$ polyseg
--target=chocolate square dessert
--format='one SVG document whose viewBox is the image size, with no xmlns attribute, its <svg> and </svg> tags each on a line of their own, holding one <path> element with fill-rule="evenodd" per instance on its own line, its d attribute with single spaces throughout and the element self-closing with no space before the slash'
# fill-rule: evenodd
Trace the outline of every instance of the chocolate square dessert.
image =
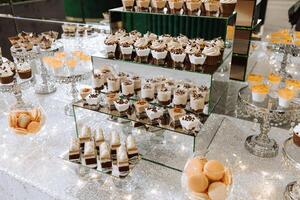
<svg viewBox="0 0 300 200">
<path fill-rule="evenodd" d="M 87 126 L 84 125 L 81 130 L 80 134 L 79 135 L 80 149 L 81 147 L 82 151 L 84 151 L 85 145 L 84 146 L 85 142 L 87 142 L 91 140 L 91 128 Z"/>
<path fill-rule="evenodd" d="M 167 110 L 169 111 L 169 115 L 171 120 L 171 124 L 170 124 L 174 129 L 179 128 L 181 127 L 180 120 L 179 122 L 180 117 L 184 116 L 186 113 L 186 111 L 184 109 L 180 108 L 174 108 Z"/>
<path fill-rule="evenodd" d="M 80 160 L 80 146 L 79 139 L 77 138 L 72 138 L 70 145 L 69 152 L 69 160 L 72 161 L 76 161 L 76 162 Z"/>
<path fill-rule="evenodd" d="M 95 149 L 95 145 L 93 141 L 87 141 L 89 142 L 85 142 L 84 147 L 85 145 L 84 149 L 84 153 L 83 158 L 86 166 L 90 167 L 91 168 L 96 168 L 97 166 L 97 162 Z"/>
<path fill-rule="evenodd" d="M 128 175 L 129 171 L 129 162 L 127 152 L 125 146 L 120 146 L 119 148 L 118 146 L 117 153 L 117 164 L 119 171 L 119 175 L 120 177 L 124 177 L 124 176 Z"/>
<path fill-rule="evenodd" d="M 120 138 L 119 134 L 114 131 L 112 132 L 111 133 L 111 138 L 110 143 L 111 151 L 111 155 L 112 159 L 116 159 L 117 150 L 118 146 L 119 148 L 121 144 L 120 142 Z"/>
<path fill-rule="evenodd" d="M 133 159 L 137 157 L 139 155 L 138 150 L 136 144 L 135 138 L 131 135 L 129 135 L 126 140 L 126 143 L 127 151 L 129 159 Z"/>
<path fill-rule="evenodd" d="M 99 159 L 101 167 L 101 170 L 105 172 L 111 172 L 112 170 L 112 162 L 111 157 L 110 150 L 107 144 L 105 143 L 107 142 L 103 142 L 102 144 L 101 142 L 100 148 L 100 152 Z"/>
<path fill-rule="evenodd" d="M 149 103 L 147 101 L 143 100 L 138 100 L 140 101 L 136 101 L 134 104 L 135 109 L 136 111 L 136 115 L 138 119 L 143 119 L 147 118 L 147 115 L 145 111 L 146 108 L 149 107 Z"/>
</svg>

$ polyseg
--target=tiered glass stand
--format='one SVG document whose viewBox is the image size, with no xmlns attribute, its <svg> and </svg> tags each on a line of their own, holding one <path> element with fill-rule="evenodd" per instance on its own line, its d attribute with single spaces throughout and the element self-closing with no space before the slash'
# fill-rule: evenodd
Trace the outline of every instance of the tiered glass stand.
<svg viewBox="0 0 300 200">
<path fill-rule="evenodd" d="M 260 123 L 260 135 L 252 135 L 247 138 L 245 142 L 245 146 L 248 151 L 253 154 L 257 156 L 266 158 L 269 157 L 273 157 L 277 155 L 279 147 L 275 140 L 268 137 L 268 133 L 270 130 L 272 125 L 275 126 L 289 125 L 294 123 L 299 120 L 300 110 L 300 106 L 298 102 L 293 101 L 289 107 L 290 108 L 283 108 L 278 105 L 278 99 L 267 96 L 264 102 L 259 103 L 252 101 L 252 95 L 249 87 L 245 87 L 240 90 L 238 97 L 238 105 L 237 109 L 239 115 L 243 117 L 253 118 Z"/>
</svg>

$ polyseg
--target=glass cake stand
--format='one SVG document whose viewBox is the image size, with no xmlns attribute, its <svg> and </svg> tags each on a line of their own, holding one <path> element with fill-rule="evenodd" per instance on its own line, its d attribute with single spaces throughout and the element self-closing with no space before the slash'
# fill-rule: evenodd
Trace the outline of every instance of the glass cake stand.
<svg viewBox="0 0 300 200">
<path fill-rule="evenodd" d="M 264 102 L 259 103 L 252 101 L 252 95 L 250 89 L 247 87 L 240 89 L 238 96 L 238 115 L 248 118 L 253 118 L 257 120 L 260 124 L 260 135 L 252 135 L 248 137 L 245 142 L 245 148 L 251 153 L 257 156 L 267 158 L 277 156 L 279 147 L 275 140 L 268 137 L 268 133 L 272 126 L 280 126 L 285 125 L 292 124 L 298 120 L 296 119 L 300 119 L 300 104 L 294 101 L 290 104 L 289 108 L 283 108 L 278 105 L 278 99 L 267 96 Z"/>
<path fill-rule="evenodd" d="M 54 82 L 52 80 L 51 82 L 51 77 L 50 77 L 47 69 L 44 65 L 43 60 L 42 60 L 44 56 L 53 56 L 55 52 L 60 51 L 63 49 L 63 44 L 60 42 L 56 42 L 52 44 L 51 48 L 48 49 L 44 49 L 38 48 L 37 49 L 39 56 L 39 61 L 41 81 L 40 83 L 36 84 L 35 91 L 38 94 L 48 94 L 52 93 L 56 91 L 56 87 Z"/>
</svg>

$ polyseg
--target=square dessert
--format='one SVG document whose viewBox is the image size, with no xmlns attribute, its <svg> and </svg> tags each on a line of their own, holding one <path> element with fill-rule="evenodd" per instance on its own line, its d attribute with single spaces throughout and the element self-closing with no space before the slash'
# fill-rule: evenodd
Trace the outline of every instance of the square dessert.
<svg viewBox="0 0 300 200">
<path fill-rule="evenodd" d="M 85 145 L 84 149 L 84 153 L 83 158 L 85 162 L 85 165 L 91 168 L 96 168 L 97 166 L 97 162 L 95 149 L 95 145 L 93 141 L 87 141 L 89 142 L 85 142 L 84 147 Z"/>
<path fill-rule="evenodd" d="M 104 143 L 101 143 L 100 147 L 100 151 L 99 158 L 101 169 L 104 172 L 111 172 L 112 170 L 112 163 L 110 150 L 106 142 L 102 142 Z"/>
<path fill-rule="evenodd" d="M 134 104 L 135 109 L 136 111 L 136 115 L 138 119 L 143 119 L 147 118 L 146 111 L 145 113 L 145 109 L 149 107 L 149 103 L 147 101 L 143 100 L 138 100 L 140 101 L 136 101 Z"/>
<path fill-rule="evenodd" d="M 101 143 L 105 142 L 104 136 L 103 134 L 103 130 L 104 129 L 101 128 L 97 129 L 95 134 L 94 139 L 96 147 L 96 148 L 99 154 L 99 152 Z"/>
<path fill-rule="evenodd" d="M 115 101 L 117 100 L 119 95 L 116 93 L 107 93 L 105 99 L 105 101 L 107 105 L 109 110 L 111 111 L 116 110 L 116 108 L 114 104 L 114 100 Z"/>
<path fill-rule="evenodd" d="M 138 154 L 139 156 L 138 150 L 136 144 L 135 138 L 131 135 L 129 135 L 126 140 L 126 143 L 127 151 L 129 159 L 132 159 L 137 158 Z"/>
<path fill-rule="evenodd" d="M 170 124 L 174 129 L 182 127 L 181 126 L 180 121 L 179 119 L 186 114 L 186 111 L 184 109 L 180 108 L 173 108 L 168 110 L 171 121 L 171 124 Z"/>
<path fill-rule="evenodd" d="M 91 140 L 91 128 L 85 125 L 84 125 L 81 130 L 80 134 L 79 135 L 80 149 L 81 147 L 82 151 L 84 151 L 85 145 L 84 146 L 85 142 L 87 142 Z"/>
<path fill-rule="evenodd" d="M 112 159 L 116 159 L 117 150 L 118 146 L 119 148 L 121 144 L 120 141 L 120 137 L 118 133 L 114 131 L 112 131 L 111 134 L 110 146 L 111 148 L 111 155 Z"/>
<path fill-rule="evenodd" d="M 69 160 L 72 161 L 79 161 L 80 159 L 80 146 L 79 139 L 77 138 L 72 138 L 71 141 L 69 151 Z"/>
<path fill-rule="evenodd" d="M 128 175 L 129 171 L 129 162 L 126 147 L 122 145 L 123 146 L 118 147 L 117 152 L 117 164 L 119 171 L 119 175 L 120 177 L 124 177 L 124 176 Z"/>
</svg>

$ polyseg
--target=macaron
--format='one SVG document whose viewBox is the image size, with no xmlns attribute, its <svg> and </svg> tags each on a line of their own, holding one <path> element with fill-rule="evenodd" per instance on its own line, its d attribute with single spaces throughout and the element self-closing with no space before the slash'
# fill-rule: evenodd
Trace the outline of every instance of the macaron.
<svg viewBox="0 0 300 200">
<path fill-rule="evenodd" d="M 221 182 L 215 182 L 211 184 L 208 189 L 208 195 L 211 200 L 225 200 L 227 196 L 227 189 L 225 184 Z"/>
<path fill-rule="evenodd" d="M 204 173 L 209 179 L 213 181 L 217 181 L 223 178 L 225 169 L 223 164 L 217 160 L 209 160 L 204 166 Z"/>
<path fill-rule="evenodd" d="M 33 133 L 35 133 L 39 131 L 41 126 L 39 122 L 33 121 L 29 123 L 27 128 L 28 132 Z"/>
<path fill-rule="evenodd" d="M 190 191 L 197 193 L 201 193 L 205 191 L 208 187 L 208 182 L 209 184 L 207 177 L 202 173 L 198 173 L 200 174 L 190 176 L 189 178 L 188 176 L 188 187 Z"/>
<path fill-rule="evenodd" d="M 27 114 L 20 114 L 18 117 L 18 125 L 21 129 L 22 128 L 26 129 L 31 120 L 31 117 Z"/>
<path fill-rule="evenodd" d="M 201 173 L 202 173 L 204 166 L 207 161 L 207 159 L 202 157 L 196 157 L 192 159 L 188 161 L 188 162 L 184 170 L 184 172 L 185 172 L 187 176 L 195 175 Z"/>
<path fill-rule="evenodd" d="M 227 168 L 225 168 L 225 170 L 223 178 L 220 180 L 226 185 L 231 185 L 232 183 L 232 175 L 231 171 Z"/>
</svg>

